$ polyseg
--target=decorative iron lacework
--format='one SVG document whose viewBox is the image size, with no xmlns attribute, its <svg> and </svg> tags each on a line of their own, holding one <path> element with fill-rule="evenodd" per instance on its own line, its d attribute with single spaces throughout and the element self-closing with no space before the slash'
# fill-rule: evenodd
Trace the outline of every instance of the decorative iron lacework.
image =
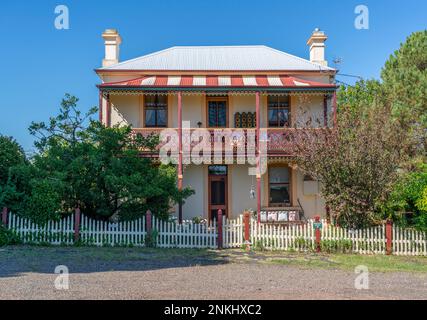
<svg viewBox="0 0 427 320">
<path fill-rule="evenodd" d="M 160 91 L 128 90 L 102 89 L 102 93 L 105 98 L 107 94 L 114 95 L 174 95 L 172 96 L 178 95 L 178 91 Z M 261 96 L 284 96 L 288 95 L 293 96 L 319 96 L 330 95 L 332 92 L 329 90 L 318 90 L 314 91 L 297 91 L 275 92 L 258 91 Z M 254 96 L 257 91 L 240 91 L 218 92 L 192 91 L 181 91 L 182 95 L 189 96 L 203 95 L 210 96 L 227 96 L 231 95 L 236 96 Z"/>
</svg>

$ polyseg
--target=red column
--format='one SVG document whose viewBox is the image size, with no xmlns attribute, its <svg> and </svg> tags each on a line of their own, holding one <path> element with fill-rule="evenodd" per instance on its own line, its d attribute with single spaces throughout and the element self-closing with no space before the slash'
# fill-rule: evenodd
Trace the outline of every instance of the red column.
<svg viewBox="0 0 427 320">
<path fill-rule="evenodd" d="M 392 221 L 388 219 L 386 223 L 386 253 L 387 255 L 391 255 L 392 253 Z"/>
<path fill-rule="evenodd" d="M 256 172 L 257 194 L 257 217 L 258 223 L 260 223 L 261 211 L 261 183 L 260 162 L 260 96 L 259 92 L 256 92 L 256 147 L 257 167 Z"/>
<path fill-rule="evenodd" d="M 327 108 L 328 100 L 328 96 L 326 95 L 324 95 L 324 127 L 327 127 L 328 125 L 328 112 Z"/>
<path fill-rule="evenodd" d="M 249 212 L 245 212 L 244 215 L 244 238 L 246 246 L 246 251 L 250 251 L 250 214 Z"/>
<path fill-rule="evenodd" d="M 321 250 L 321 230 L 319 226 L 317 226 L 319 225 L 315 226 L 315 230 L 316 246 L 316 252 L 320 252 Z M 320 216 L 315 216 L 315 223 L 319 224 L 320 222 Z"/>
<path fill-rule="evenodd" d="M 152 226 L 152 214 L 150 210 L 147 210 L 146 215 L 146 232 L 147 234 L 151 234 Z"/>
<path fill-rule="evenodd" d="M 182 160 L 183 153 L 182 146 L 182 93 L 178 91 L 178 145 L 179 149 L 178 156 L 178 189 L 182 191 L 183 183 Z M 179 205 L 179 224 L 183 223 L 182 222 L 182 202 L 180 202 Z"/>
<path fill-rule="evenodd" d="M 335 129 L 336 128 L 337 122 L 337 99 L 336 92 L 334 92 L 333 95 L 333 110 L 334 108 L 333 115 L 333 123 L 334 121 L 333 125 Z"/>
<path fill-rule="evenodd" d="M 106 126 L 109 127 L 111 126 L 111 107 L 110 96 L 111 95 L 107 94 L 107 102 L 106 119 Z"/>
<path fill-rule="evenodd" d="M 103 91 L 99 90 L 99 120 L 102 124 L 103 122 L 103 99 L 102 92 Z"/>
<path fill-rule="evenodd" d="M 223 223 L 223 216 L 222 211 L 223 210 L 219 209 L 217 214 L 218 232 L 218 249 L 222 249 L 223 245 L 223 226 L 222 221 Z"/>
<path fill-rule="evenodd" d="M 74 233 L 74 241 L 77 242 L 79 241 L 80 235 L 80 231 L 81 213 L 80 208 L 76 208 L 75 210 Z"/>
<path fill-rule="evenodd" d="M 7 226 L 8 221 L 7 220 L 7 215 L 8 211 L 7 207 L 4 207 L 2 211 L 2 221 L 5 226 Z"/>
</svg>

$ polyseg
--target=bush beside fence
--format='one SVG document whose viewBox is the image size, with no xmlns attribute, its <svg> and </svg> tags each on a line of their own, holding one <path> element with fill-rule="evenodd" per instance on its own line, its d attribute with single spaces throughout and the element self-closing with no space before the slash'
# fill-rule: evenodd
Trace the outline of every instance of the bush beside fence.
<svg viewBox="0 0 427 320">
<path fill-rule="evenodd" d="M 149 214 L 137 220 L 117 223 L 95 220 L 77 212 L 59 221 L 51 221 L 43 226 L 39 226 L 28 220 L 11 213 L 2 220 L 7 222 L 7 227 L 15 232 L 23 243 L 33 243 L 59 245 L 71 245 L 76 243 L 84 245 L 107 246 L 153 246 L 161 248 L 234 248 L 245 246 L 251 246 L 256 249 L 277 250 L 314 251 L 319 247 L 323 252 L 349 252 L 363 254 L 373 254 L 418 255 L 427 256 L 427 233 L 399 227 L 394 225 L 383 225 L 365 229 L 351 230 L 332 225 L 325 220 L 321 220 L 320 239 L 316 241 L 315 220 L 310 220 L 303 224 L 285 225 L 259 223 L 251 217 L 245 220 L 242 215 L 235 219 L 227 219 L 223 217 L 220 222 L 204 223 L 195 223 L 191 221 L 185 221 L 181 224 L 174 222 L 168 222 L 157 219 Z M 218 235 L 218 230 L 222 230 L 222 237 Z M 247 227 L 245 221 L 249 222 Z"/>
</svg>

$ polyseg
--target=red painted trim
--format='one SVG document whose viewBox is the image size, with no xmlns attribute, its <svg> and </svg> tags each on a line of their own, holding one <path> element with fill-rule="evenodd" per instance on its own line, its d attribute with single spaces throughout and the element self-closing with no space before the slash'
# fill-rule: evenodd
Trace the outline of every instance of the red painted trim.
<svg viewBox="0 0 427 320">
<path fill-rule="evenodd" d="M 215 87 L 219 86 L 218 80 L 218 76 L 206 76 L 206 86 L 211 86 Z"/>
<path fill-rule="evenodd" d="M 261 156 L 260 151 L 260 147 L 259 143 L 260 139 L 260 93 L 256 91 L 255 97 L 256 95 L 256 140 L 257 146 L 256 150 L 257 162 L 256 178 L 257 182 L 257 213 L 258 223 L 260 223 L 261 211 L 261 189 L 260 168 L 260 158 Z"/>
<path fill-rule="evenodd" d="M 111 95 L 107 94 L 107 99 L 106 97 L 107 102 L 106 119 L 106 124 L 104 124 L 108 127 L 111 127 L 111 107 L 110 96 Z"/>
<path fill-rule="evenodd" d="M 223 219 L 223 214 L 221 209 L 219 209 L 218 212 L 217 216 L 218 234 L 218 249 L 222 249 L 223 245 L 223 223 L 222 225 Z"/>
<path fill-rule="evenodd" d="M 246 245 L 246 250 L 249 251 L 250 249 L 250 213 L 248 212 L 244 212 L 243 223 L 244 221 L 244 238 Z"/>
<path fill-rule="evenodd" d="M 321 251 L 321 232 L 320 228 L 316 228 L 315 230 L 316 246 L 316 251 L 319 252 Z M 315 216 L 315 222 L 320 222 L 320 216 Z"/>
<path fill-rule="evenodd" d="M 4 226 L 7 226 L 8 220 L 7 222 L 8 218 L 7 219 L 8 208 L 6 207 L 4 207 L 2 211 L 2 224 L 3 222 Z"/>
<path fill-rule="evenodd" d="M 337 96 L 335 91 L 333 94 L 333 110 L 334 108 L 333 114 L 334 128 L 336 128 L 337 124 Z"/>
<path fill-rule="evenodd" d="M 193 84 L 193 76 L 182 76 L 181 79 L 180 86 L 192 86 Z"/>
<path fill-rule="evenodd" d="M 231 86 L 244 86 L 243 80 L 242 76 L 233 76 L 229 77 L 231 78 Z"/>
<path fill-rule="evenodd" d="M 327 106 L 328 98 L 326 94 L 324 97 L 324 111 L 323 109 L 324 117 L 324 127 L 327 127 L 328 125 L 328 115 Z"/>
<path fill-rule="evenodd" d="M 179 190 L 181 190 L 183 186 L 182 185 L 182 96 L 181 92 L 178 92 L 178 145 L 179 149 L 178 168 L 178 186 Z"/>
<path fill-rule="evenodd" d="M 167 86 L 167 82 L 168 78 L 167 76 L 156 76 L 156 80 L 155 81 L 154 86 Z"/>
<path fill-rule="evenodd" d="M 103 91 L 99 90 L 99 111 L 98 109 L 99 115 L 99 122 L 103 123 L 103 101 L 102 92 Z"/>
<path fill-rule="evenodd" d="M 256 81 L 258 85 L 259 86 L 266 87 L 270 86 L 268 82 L 267 76 L 256 76 Z"/>
<path fill-rule="evenodd" d="M 392 225 L 393 225 L 391 220 L 387 220 L 386 225 L 386 253 L 387 255 L 391 255 L 392 253 L 392 242 L 393 238 L 392 231 Z"/>
<path fill-rule="evenodd" d="M 80 208 L 76 208 L 75 210 L 74 231 L 74 241 L 77 242 L 79 241 L 80 235 L 80 229 L 81 213 Z"/>
<path fill-rule="evenodd" d="M 218 76 L 206 76 L 206 85 L 202 86 L 194 86 L 193 83 L 194 76 L 190 75 L 181 75 L 180 85 L 168 86 L 168 78 L 171 76 L 165 75 L 154 75 L 152 76 L 145 76 L 140 78 L 129 80 L 120 81 L 118 82 L 104 83 L 97 86 L 100 87 L 137 88 L 142 86 L 142 81 L 149 77 L 156 77 L 155 81 L 153 85 L 144 85 L 144 87 L 158 87 L 162 86 L 169 87 L 192 87 L 196 88 L 205 87 L 219 87 Z M 257 85 L 251 85 L 245 86 L 243 80 L 243 76 L 239 75 L 231 75 L 231 86 L 220 86 L 223 87 L 233 87 L 256 88 L 278 88 L 283 87 L 303 89 L 304 88 L 337 88 L 337 86 L 333 84 L 328 84 L 301 79 L 287 75 L 283 75 L 279 76 L 283 86 L 270 86 L 268 82 L 267 76 L 259 75 L 255 77 Z M 294 83 L 295 81 L 307 84 L 307 86 L 299 86 Z"/>
</svg>

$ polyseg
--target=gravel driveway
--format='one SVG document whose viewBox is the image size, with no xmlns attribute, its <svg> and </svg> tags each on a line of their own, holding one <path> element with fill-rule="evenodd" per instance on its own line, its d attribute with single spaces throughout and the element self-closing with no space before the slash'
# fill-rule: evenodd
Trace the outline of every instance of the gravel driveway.
<svg viewBox="0 0 427 320">
<path fill-rule="evenodd" d="M 0 299 L 238 299 L 427 299 L 427 275 L 422 272 L 369 272 L 369 290 L 356 290 L 354 286 L 355 273 L 347 270 L 268 263 L 264 259 L 257 256 L 248 256 L 240 251 L 230 251 L 214 252 L 196 251 L 191 253 L 175 251 L 168 252 L 156 251 L 130 250 L 123 248 L 102 248 L 102 255 L 92 249 L 86 252 L 84 248 L 17 248 L 0 249 Z M 70 271 L 69 282 L 70 286 L 69 290 L 56 290 L 54 286 L 55 277 L 54 268 L 59 264 L 67 265 Z"/>
</svg>

